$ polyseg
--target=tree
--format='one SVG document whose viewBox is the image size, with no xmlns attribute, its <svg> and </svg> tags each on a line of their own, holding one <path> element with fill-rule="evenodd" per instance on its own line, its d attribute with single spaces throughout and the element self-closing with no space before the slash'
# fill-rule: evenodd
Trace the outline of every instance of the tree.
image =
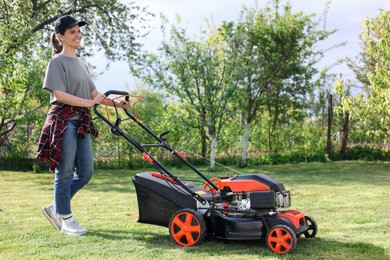
<svg viewBox="0 0 390 260">
<path fill-rule="evenodd" d="M 363 28 L 360 35 L 361 45 L 361 52 L 355 60 L 349 59 L 348 63 L 355 73 L 357 78 L 363 85 L 365 89 L 365 93 L 360 93 L 354 97 L 346 95 L 343 96 L 343 103 L 348 109 L 352 120 L 358 120 L 361 125 L 366 129 L 366 136 L 371 139 L 372 144 L 378 145 L 389 141 L 390 133 L 390 69 L 390 11 L 381 10 L 377 16 L 373 18 L 366 19 L 363 24 Z"/>
<path fill-rule="evenodd" d="M 233 95 L 235 87 L 234 82 L 230 77 L 232 68 L 228 58 L 225 43 L 221 37 L 217 33 L 212 31 L 207 35 L 204 31 L 199 39 L 192 39 L 186 35 L 185 29 L 173 26 L 169 34 L 171 41 L 164 40 L 160 49 L 160 57 L 149 55 L 145 61 L 144 69 L 138 69 L 134 72 L 153 86 L 167 90 L 167 92 L 178 98 L 182 104 L 183 109 L 188 113 L 189 117 L 185 121 L 197 128 L 202 139 L 202 144 L 205 144 L 207 138 L 211 142 L 210 155 L 210 167 L 214 169 L 218 141 L 222 128 L 228 121 L 231 109 L 229 104 Z"/>
<path fill-rule="evenodd" d="M 89 23 L 83 32 L 85 41 L 85 46 L 81 51 L 84 57 L 90 56 L 98 50 L 102 50 L 109 61 L 124 59 L 131 61 L 137 60 L 137 54 L 141 46 L 136 40 L 143 35 L 133 24 L 145 22 L 150 13 L 133 2 L 124 4 L 116 0 L 81 0 L 77 1 L 39 0 L 26 1 L 20 0 L 3 0 L 0 5 L 0 93 L 2 97 L 0 101 L 0 146 L 4 145 L 8 135 L 14 130 L 19 120 L 36 111 L 44 104 L 48 104 L 48 97 L 40 90 L 45 68 L 50 56 L 49 38 L 53 28 L 52 23 L 58 18 L 64 15 L 73 15 Z M 34 100 L 38 101 L 33 104 Z"/>
<path fill-rule="evenodd" d="M 240 109 L 243 113 L 245 120 L 245 132 L 243 140 L 241 164 L 246 165 L 246 156 L 251 125 L 261 112 L 268 113 L 269 152 L 273 151 L 272 144 L 280 117 L 292 107 L 302 108 L 308 94 L 312 91 L 313 85 L 311 81 L 317 71 L 314 66 L 318 61 L 323 53 L 315 48 L 315 44 L 331 35 L 334 31 L 317 30 L 319 21 L 313 21 L 313 15 L 306 15 L 301 12 L 293 14 L 289 4 L 280 7 L 280 0 L 274 0 L 262 10 L 244 9 L 239 20 L 235 23 L 225 23 L 221 31 L 227 40 L 232 51 L 236 66 L 235 75 L 240 87 Z"/>
</svg>

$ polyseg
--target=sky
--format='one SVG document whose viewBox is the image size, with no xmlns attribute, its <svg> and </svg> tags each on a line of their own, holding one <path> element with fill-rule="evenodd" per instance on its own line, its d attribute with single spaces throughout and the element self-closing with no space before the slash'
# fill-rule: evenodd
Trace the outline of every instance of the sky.
<svg viewBox="0 0 390 260">
<path fill-rule="evenodd" d="M 195 36 L 200 32 L 200 28 L 207 28 L 206 20 L 212 20 L 217 26 L 224 21 L 233 21 L 238 19 L 243 6 L 264 8 L 268 0 L 151 0 L 143 0 L 138 2 L 144 6 L 148 6 L 150 12 L 157 14 L 150 22 L 151 30 L 149 35 L 143 41 L 147 50 L 156 53 L 162 39 L 162 35 L 159 29 L 160 25 L 160 13 L 164 14 L 171 22 L 175 21 L 176 14 L 181 15 L 182 23 L 186 28 L 189 36 Z M 359 34 L 362 27 L 363 19 L 376 16 L 379 12 L 379 9 L 390 10 L 390 0 L 334 0 L 330 3 L 325 26 L 325 30 L 338 30 L 334 34 L 320 44 L 320 49 L 328 49 L 337 44 L 345 42 L 345 46 L 334 48 L 326 52 L 324 59 L 318 64 L 319 68 L 331 65 L 337 60 L 347 56 L 352 57 L 356 57 L 360 51 Z M 105 71 L 105 59 L 101 54 L 97 54 L 91 61 L 96 67 L 96 73 L 103 73 L 95 79 L 95 83 L 98 89 L 102 92 L 112 89 L 117 90 L 127 90 L 126 85 L 130 86 L 130 91 L 133 89 L 136 81 L 129 71 L 128 64 L 124 62 L 118 62 L 112 63 L 109 70 Z M 316 14 L 317 18 L 322 15 L 328 0 L 289 0 L 294 12 L 302 11 L 308 14 Z M 354 79 L 353 74 L 344 64 L 333 68 L 331 72 L 340 73 L 344 79 Z"/>
</svg>

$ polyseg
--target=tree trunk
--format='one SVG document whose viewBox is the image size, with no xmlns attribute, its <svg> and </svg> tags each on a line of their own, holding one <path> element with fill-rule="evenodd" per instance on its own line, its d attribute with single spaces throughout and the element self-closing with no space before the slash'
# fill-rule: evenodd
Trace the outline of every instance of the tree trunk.
<svg viewBox="0 0 390 260">
<path fill-rule="evenodd" d="M 271 124 L 269 120 L 268 121 L 268 152 L 270 156 L 272 153 L 272 133 Z"/>
<path fill-rule="evenodd" d="M 201 154 L 203 158 L 206 158 L 207 152 L 207 136 L 206 132 L 203 127 L 201 130 Z"/>
<path fill-rule="evenodd" d="M 210 168 L 214 170 L 215 168 L 216 151 L 217 145 L 217 138 L 213 137 L 209 137 L 211 142 L 211 146 L 210 161 Z"/>
<path fill-rule="evenodd" d="M 333 114 L 333 107 L 332 100 L 332 96 L 330 93 L 328 100 L 328 121 L 327 138 L 327 146 L 326 151 L 328 155 L 329 156 L 330 156 L 332 151 L 331 140 L 331 130 Z"/>
<path fill-rule="evenodd" d="M 245 131 L 243 139 L 242 151 L 241 160 L 240 166 L 243 167 L 247 165 L 246 159 L 248 146 L 249 138 L 250 129 L 251 125 L 250 123 L 246 123 L 245 126 Z"/>
<path fill-rule="evenodd" d="M 345 155 L 347 147 L 348 139 L 349 121 L 349 113 L 350 112 L 346 111 L 344 113 L 344 119 L 342 135 L 342 143 L 340 153 L 343 159 L 345 156 Z"/>
</svg>

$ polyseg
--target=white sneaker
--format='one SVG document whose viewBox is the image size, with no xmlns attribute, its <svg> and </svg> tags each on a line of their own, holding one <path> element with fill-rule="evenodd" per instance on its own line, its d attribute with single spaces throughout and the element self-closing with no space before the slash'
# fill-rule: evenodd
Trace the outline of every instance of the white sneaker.
<svg viewBox="0 0 390 260">
<path fill-rule="evenodd" d="M 43 213 L 45 216 L 49 221 L 56 229 L 61 230 L 62 226 L 62 220 L 59 214 L 57 214 L 54 212 L 54 208 L 53 204 L 51 204 L 47 206 L 42 208 Z"/>
<path fill-rule="evenodd" d="M 88 231 L 88 230 L 80 226 L 76 219 L 73 217 L 70 218 L 65 220 L 62 220 L 62 225 L 61 232 L 65 234 L 72 235 L 82 235 L 87 233 Z"/>
</svg>

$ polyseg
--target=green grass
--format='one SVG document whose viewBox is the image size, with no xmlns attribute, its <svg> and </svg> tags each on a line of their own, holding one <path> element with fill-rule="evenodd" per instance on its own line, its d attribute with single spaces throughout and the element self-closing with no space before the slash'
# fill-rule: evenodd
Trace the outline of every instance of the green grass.
<svg viewBox="0 0 390 260">
<path fill-rule="evenodd" d="M 0 171 L 0 259 L 231 259 L 390 259 L 390 163 L 340 162 L 335 163 L 319 163 L 267 166 L 255 169 L 239 169 L 246 173 L 262 172 L 268 174 L 282 182 L 292 193 L 292 208 L 297 209 L 315 218 L 319 226 L 319 232 L 316 238 L 310 240 L 299 237 L 295 253 L 281 257 L 271 253 L 262 241 L 229 241 L 207 238 L 202 245 L 189 248 L 183 248 L 176 246 L 171 242 L 167 228 L 137 223 L 138 217 L 137 201 L 132 178 L 137 171 L 117 170 L 98 170 L 93 179 L 73 200 L 73 212 L 81 224 L 90 230 L 89 234 L 79 237 L 62 235 L 50 225 L 41 212 L 41 207 L 50 203 L 52 199 L 53 174 L 35 174 L 28 172 Z M 207 176 L 235 175 L 223 169 L 211 173 L 201 168 Z M 181 169 L 174 170 L 182 176 L 188 176 L 189 171 Z"/>
</svg>

